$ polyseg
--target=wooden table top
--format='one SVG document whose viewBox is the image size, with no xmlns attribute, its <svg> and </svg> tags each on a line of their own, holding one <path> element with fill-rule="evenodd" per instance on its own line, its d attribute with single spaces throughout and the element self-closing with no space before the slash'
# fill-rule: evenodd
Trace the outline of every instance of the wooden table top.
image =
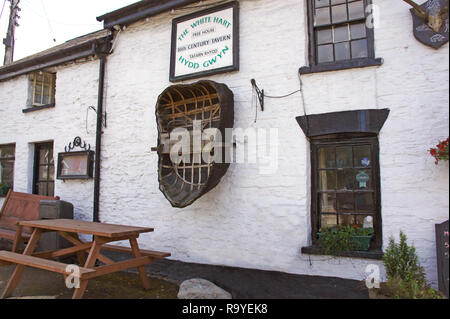
<svg viewBox="0 0 450 319">
<path fill-rule="evenodd" d="M 87 221 L 67 219 L 49 219 L 47 220 L 25 221 L 18 222 L 19 224 L 26 227 L 30 227 L 49 230 L 62 231 L 76 233 L 88 234 L 98 236 L 111 238 L 134 235 L 138 235 L 141 233 L 151 232 L 155 229 L 150 228 L 130 226 L 111 224 L 107 224 Z"/>
</svg>

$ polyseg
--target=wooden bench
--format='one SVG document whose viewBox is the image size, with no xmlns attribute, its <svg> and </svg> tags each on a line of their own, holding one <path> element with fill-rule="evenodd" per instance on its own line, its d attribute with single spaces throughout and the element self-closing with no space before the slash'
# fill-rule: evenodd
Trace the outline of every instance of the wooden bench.
<svg viewBox="0 0 450 319">
<path fill-rule="evenodd" d="M 39 220 L 39 206 L 41 200 L 59 200 L 59 197 L 52 197 L 16 192 L 10 190 L 7 195 L 0 211 L 0 238 L 11 240 L 13 240 L 15 244 L 12 251 L 16 251 L 17 247 L 15 246 L 21 241 L 17 240 L 16 235 L 21 234 L 23 240 L 27 241 L 31 237 L 30 228 L 23 228 L 21 232 L 17 232 L 17 228 L 21 228 L 16 224 L 21 221 Z"/>
<path fill-rule="evenodd" d="M 0 259 L 7 262 L 13 263 L 40 269 L 58 273 L 65 275 L 68 275 L 67 268 L 67 264 L 55 261 L 27 255 L 6 251 L 0 251 Z M 95 273 L 95 270 L 82 267 L 78 267 L 79 271 L 78 274 L 80 278 L 82 278 L 91 273 Z M 72 275 L 76 276 L 77 272 Z"/>
<path fill-rule="evenodd" d="M 6 298 L 12 295 L 19 282 L 26 267 L 31 267 L 68 275 L 72 274 L 64 263 L 54 261 L 50 259 L 80 253 L 85 257 L 84 253 L 88 251 L 87 258 L 79 258 L 80 265 L 79 270 L 79 286 L 75 288 L 72 298 L 77 299 L 82 298 L 86 289 L 89 280 L 95 278 L 131 268 L 137 268 L 144 289 L 151 289 L 145 266 L 161 258 L 170 257 L 170 253 L 140 249 L 137 240 L 140 234 L 152 232 L 153 228 L 98 223 L 86 221 L 69 219 L 46 219 L 34 221 L 20 221 L 19 226 L 32 228 L 32 233 L 27 245 L 22 254 L 0 250 L 0 261 L 12 263 L 17 265 L 0 298 Z M 75 246 L 73 247 L 34 253 L 41 235 L 49 231 L 56 231 L 58 235 L 66 239 Z M 131 259 L 115 261 L 100 253 L 103 249 L 132 254 Z M 79 239 L 78 234 L 94 235 L 92 242 L 84 242 Z M 109 243 L 128 240 L 131 248 L 111 245 Z M 97 259 L 105 265 L 96 265 Z M 72 271 L 77 269 L 72 267 Z"/>
</svg>

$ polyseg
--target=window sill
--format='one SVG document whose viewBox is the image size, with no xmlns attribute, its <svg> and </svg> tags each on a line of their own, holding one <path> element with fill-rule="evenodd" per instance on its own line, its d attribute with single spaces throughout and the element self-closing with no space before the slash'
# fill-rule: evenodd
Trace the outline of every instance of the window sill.
<svg viewBox="0 0 450 319">
<path fill-rule="evenodd" d="M 301 250 L 302 254 L 317 255 L 330 255 L 340 257 L 360 258 L 367 259 L 382 260 L 383 256 L 383 252 L 379 250 L 359 251 L 349 251 L 329 254 L 325 254 L 319 247 L 315 246 L 308 246 L 306 247 L 302 247 Z"/>
<path fill-rule="evenodd" d="M 23 113 L 28 113 L 37 111 L 45 109 L 53 108 L 55 107 L 55 103 L 53 103 L 51 104 L 39 106 L 33 106 L 22 110 Z"/>
<path fill-rule="evenodd" d="M 372 59 L 374 58 L 365 58 L 361 59 L 332 63 L 328 63 L 313 65 L 306 67 L 302 67 L 298 70 L 300 74 L 307 74 L 323 72 L 343 70 L 347 69 L 368 67 L 373 66 L 381 66 L 384 62 L 382 58 Z"/>
</svg>

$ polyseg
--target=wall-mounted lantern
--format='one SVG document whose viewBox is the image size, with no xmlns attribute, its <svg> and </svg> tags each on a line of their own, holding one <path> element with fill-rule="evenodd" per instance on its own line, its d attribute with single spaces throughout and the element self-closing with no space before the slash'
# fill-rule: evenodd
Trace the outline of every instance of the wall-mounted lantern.
<svg viewBox="0 0 450 319">
<path fill-rule="evenodd" d="M 90 150 L 90 145 L 87 146 L 85 142 L 83 144 L 80 137 L 76 137 L 72 143 L 65 147 L 65 152 L 58 154 L 58 160 L 57 179 L 63 180 L 84 179 L 89 179 L 93 177 L 93 168 L 94 152 Z M 83 150 L 72 152 L 72 150 L 77 147 Z"/>
</svg>

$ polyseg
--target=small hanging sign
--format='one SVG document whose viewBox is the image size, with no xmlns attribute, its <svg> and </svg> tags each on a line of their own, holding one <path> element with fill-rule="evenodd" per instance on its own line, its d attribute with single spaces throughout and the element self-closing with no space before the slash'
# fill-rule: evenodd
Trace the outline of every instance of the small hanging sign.
<svg viewBox="0 0 450 319">
<path fill-rule="evenodd" d="M 219 73 L 233 71 L 239 69 L 239 26 L 238 3 L 236 0 L 219 6 L 174 19 L 172 25 L 172 38 L 170 68 L 170 81 L 173 82 Z"/>
</svg>

